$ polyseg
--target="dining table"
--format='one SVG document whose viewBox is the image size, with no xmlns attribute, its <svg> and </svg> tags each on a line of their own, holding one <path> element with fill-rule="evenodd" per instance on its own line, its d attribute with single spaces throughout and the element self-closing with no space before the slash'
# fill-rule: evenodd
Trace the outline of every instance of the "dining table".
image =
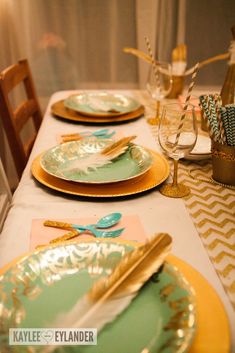
<svg viewBox="0 0 235 353">
<path fill-rule="evenodd" d="M 37 238 L 37 225 L 40 220 L 75 220 L 98 219 L 110 213 L 119 212 L 127 219 L 127 226 L 133 227 L 135 222 L 147 239 L 158 233 L 167 233 L 173 238 L 171 254 L 174 264 L 185 269 L 185 277 L 192 271 L 199 282 L 194 281 L 196 294 L 200 291 L 201 308 L 199 323 L 206 331 L 196 335 L 189 352 L 212 353 L 235 352 L 235 299 L 234 295 L 235 275 L 234 258 L 235 260 L 234 241 L 235 234 L 234 221 L 235 189 L 215 182 L 210 179 L 212 171 L 210 158 L 199 160 L 179 160 L 179 179 L 184 181 L 191 189 L 191 194 L 183 198 L 166 197 L 158 191 L 161 183 L 171 179 L 172 160 L 164 156 L 158 141 L 158 127 L 148 123 L 148 118 L 154 114 L 155 103 L 145 90 L 106 90 L 111 94 L 120 94 L 132 97 L 143 106 L 143 113 L 135 118 L 113 122 L 107 121 L 72 120 L 54 115 L 51 108 L 55 103 L 81 91 L 79 90 L 56 91 L 50 98 L 44 117 L 28 162 L 18 186 L 14 193 L 12 203 L 0 236 L 0 277 L 16 262 L 34 249 L 33 241 Z M 59 136 L 88 130 L 92 132 L 106 128 L 121 136 L 137 136 L 133 142 L 163 157 L 165 170 L 162 180 L 150 187 L 137 187 L 134 192 L 122 192 L 113 184 L 113 193 L 97 195 L 69 192 L 51 187 L 33 175 L 32 167 L 39 155 L 58 144 Z M 129 240 L 136 240 L 132 234 Z M 209 332 L 207 326 L 212 325 Z M 219 333 L 221 323 L 222 329 Z"/>
</svg>

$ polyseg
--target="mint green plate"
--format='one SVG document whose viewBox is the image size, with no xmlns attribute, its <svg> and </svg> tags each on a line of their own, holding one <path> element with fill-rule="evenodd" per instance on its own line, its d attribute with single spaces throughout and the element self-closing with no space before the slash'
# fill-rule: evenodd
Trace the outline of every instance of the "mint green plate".
<svg viewBox="0 0 235 353">
<path fill-rule="evenodd" d="M 8 352 L 27 353 L 28 346 L 8 346 L 8 328 L 50 328 L 57 315 L 71 309 L 78 299 L 89 290 L 93 282 L 101 276 L 109 275 L 114 267 L 126 252 L 134 248 L 129 243 L 106 241 L 90 241 L 85 243 L 78 242 L 50 248 L 36 252 L 24 258 L 4 273 L 0 278 L 0 320 L 1 324 L 0 347 Z M 195 305 L 192 289 L 181 273 L 173 266 L 166 263 L 161 273 L 153 276 L 140 291 L 138 295 L 124 311 L 111 324 L 107 324 L 99 334 L 97 340 L 98 346 L 65 346 L 56 348 L 55 352 L 73 353 L 121 353 L 125 352 L 132 353 L 139 353 L 151 342 L 151 352 L 166 353 L 183 353 L 187 351 L 195 331 Z M 31 346 L 31 353 L 42 352 L 42 346 Z"/>
<path fill-rule="evenodd" d="M 112 141 L 105 139 L 86 138 L 78 141 L 73 141 L 58 145 L 50 149 L 43 154 L 40 161 L 42 168 L 48 173 L 58 178 L 70 181 L 86 183 L 93 183 L 100 184 L 117 182 L 131 179 L 141 175 L 148 171 L 153 163 L 153 159 L 151 153 L 142 147 L 137 145 L 132 144 L 130 148 L 123 154 L 111 163 L 104 166 L 100 167 L 95 170 L 91 170 L 87 173 L 84 173 L 73 167 L 74 161 L 83 159 L 90 155 L 100 151 Z"/>
<path fill-rule="evenodd" d="M 73 110 L 85 115 L 96 117 L 105 116 L 116 116 L 126 114 L 138 109 L 140 107 L 140 103 L 139 103 L 131 97 L 126 95 L 120 94 L 113 94 L 105 92 L 91 92 L 85 93 L 81 92 L 81 93 L 73 95 L 64 100 L 64 105 L 65 107 Z"/>
</svg>

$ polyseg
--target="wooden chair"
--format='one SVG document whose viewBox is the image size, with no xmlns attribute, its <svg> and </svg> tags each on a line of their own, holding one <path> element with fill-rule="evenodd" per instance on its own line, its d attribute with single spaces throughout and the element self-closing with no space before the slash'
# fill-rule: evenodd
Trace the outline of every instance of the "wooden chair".
<svg viewBox="0 0 235 353">
<path fill-rule="evenodd" d="M 1 158 L 0 161 L 0 234 L 5 220 L 7 216 L 8 211 L 9 211 L 12 199 L 12 196 L 8 182 L 2 163 Z"/>
<path fill-rule="evenodd" d="M 17 173 L 20 178 L 24 169 L 31 151 L 35 139 L 42 120 L 42 115 L 36 94 L 29 66 L 28 61 L 26 59 L 18 61 L 18 63 L 7 68 L 0 73 L 0 118 L 2 119 L 3 125 L 13 157 Z M 15 107 L 11 101 L 10 95 L 16 86 L 23 86 L 24 97 L 19 104 Z M 25 142 L 22 136 L 22 132 L 25 127 L 30 121 L 32 119 L 35 131 L 30 132 L 30 136 Z"/>
</svg>

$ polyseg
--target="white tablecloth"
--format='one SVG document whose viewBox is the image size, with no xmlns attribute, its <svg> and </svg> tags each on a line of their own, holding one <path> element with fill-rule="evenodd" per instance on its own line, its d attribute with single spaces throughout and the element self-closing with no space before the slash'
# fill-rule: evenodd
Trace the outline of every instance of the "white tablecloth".
<svg viewBox="0 0 235 353">
<path fill-rule="evenodd" d="M 57 134 L 76 132 L 82 129 L 96 130 L 97 127 L 67 122 L 61 119 L 54 118 L 50 113 L 50 107 L 48 107 L 29 161 L 22 178 L 13 198 L 13 205 L 6 220 L 0 239 L 0 266 L 4 265 L 16 257 L 28 251 L 32 218 L 75 218 L 91 216 L 99 217 L 109 213 L 118 211 L 125 215 L 138 214 L 146 232 L 149 236 L 157 232 L 168 232 L 173 238 L 173 254 L 188 262 L 202 274 L 215 289 L 223 302 L 229 318 L 231 326 L 233 341 L 235 340 L 234 312 L 226 294 L 203 246 L 182 199 L 173 199 L 164 197 L 156 190 L 134 198 L 119 199 L 104 201 L 93 199 L 89 200 L 77 197 L 67 196 L 49 190 L 37 183 L 32 176 L 30 170 L 31 163 L 37 154 L 57 144 Z M 149 148 L 160 151 L 157 143 L 153 138 L 149 128 L 143 117 L 136 120 L 110 127 L 127 135 L 137 135 L 136 142 Z M 53 95 L 49 104 L 66 97 L 75 91 L 61 91 Z M 134 95 L 138 100 L 144 103 L 145 99 L 141 91 L 123 92 Z"/>
</svg>

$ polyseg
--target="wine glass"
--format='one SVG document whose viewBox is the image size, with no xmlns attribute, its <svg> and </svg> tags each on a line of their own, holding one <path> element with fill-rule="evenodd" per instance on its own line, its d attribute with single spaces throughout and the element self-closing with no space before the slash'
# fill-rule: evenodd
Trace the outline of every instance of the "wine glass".
<svg viewBox="0 0 235 353">
<path fill-rule="evenodd" d="M 170 93 L 172 86 L 172 72 L 171 65 L 166 62 L 159 62 L 159 61 L 150 67 L 147 80 L 146 87 L 151 96 L 156 102 L 156 114 L 154 118 L 149 118 L 148 121 L 151 125 L 158 125 L 160 120 L 160 101 Z"/>
<path fill-rule="evenodd" d="M 167 155 L 173 159 L 174 165 L 173 182 L 170 184 L 164 184 L 160 189 L 160 191 L 163 195 L 176 198 L 185 196 L 190 193 L 190 189 L 186 186 L 184 184 L 178 183 L 177 179 L 178 169 L 178 160 L 188 154 L 192 150 L 196 143 L 197 137 L 197 128 L 195 108 L 193 105 L 189 104 L 186 109 L 183 108 L 176 103 L 172 103 L 164 105 L 159 126 L 158 137 L 161 148 L 165 151 Z"/>
</svg>

